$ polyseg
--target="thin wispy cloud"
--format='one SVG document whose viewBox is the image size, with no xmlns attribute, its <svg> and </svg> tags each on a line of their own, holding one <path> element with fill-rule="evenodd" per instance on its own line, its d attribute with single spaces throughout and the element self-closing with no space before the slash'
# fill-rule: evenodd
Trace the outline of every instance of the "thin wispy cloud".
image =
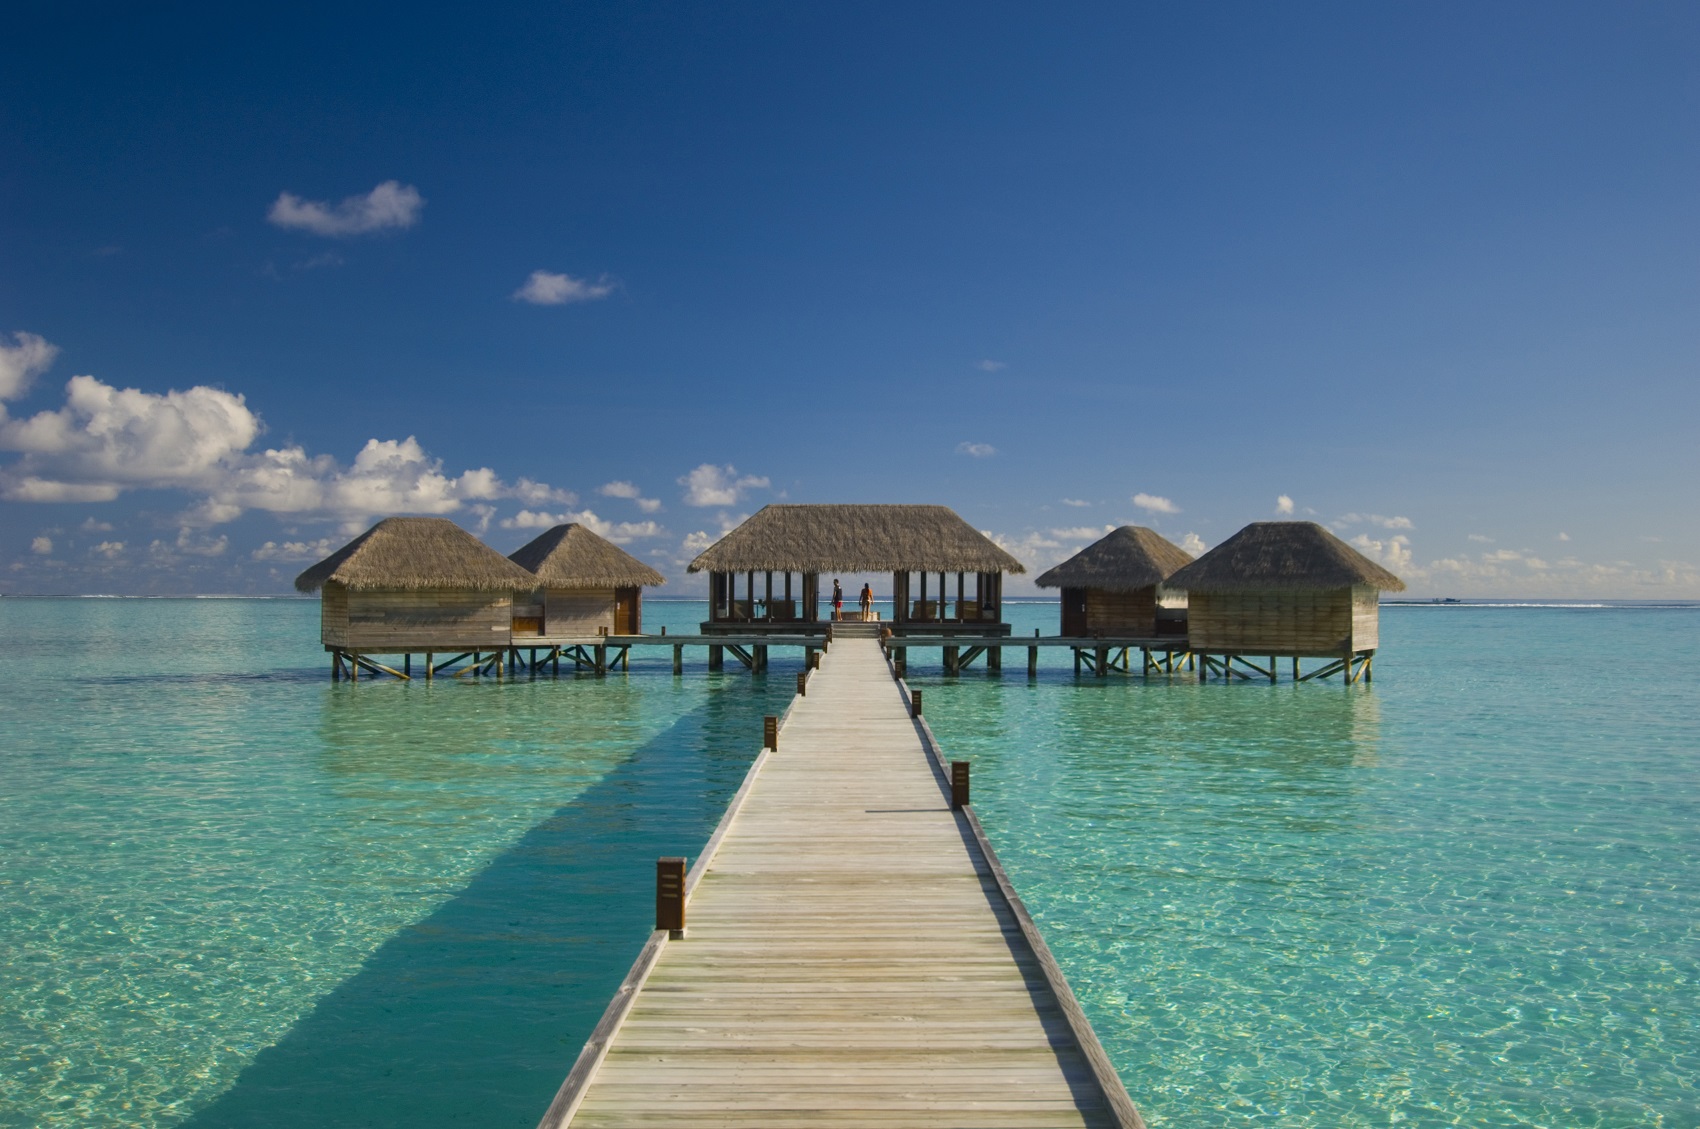
<svg viewBox="0 0 1700 1129">
<path fill-rule="evenodd" d="M 595 282 L 574 278 L 566 274 L 535 270 L 512 296 L 514 300 L 536 305 L 562 305 L 599 300 L 614 292 L 614 284 L 605 276 Z"/>
<path fill-rule="evenodd" d="M 1063 497 L 1060 501 L 1062 505 L 1080 508 L 1089 507 L 1092 503 L 1088 501 Z"/>
<path fill-rule="evenodd" d="M 281 193 L 268 212 L 268 221 L 278 227 L 334 238 L 370 234 L 386 230 L 410 228 L 419 222 L 425 200 L 415 187 L 389 179 L 365 194 L 348 196 L 335 206 L 326 201 L 306 200 L 286 191 Z"/>
<path fill-rule="evenodd" d="M 1378 514 L 1367 514 L 1349 513 L 1338 518 L 1335 525 L 1347 526 L 1365 524 L 1375 525 L 1390 530 L 1414 530 L 1414 525 L 1410 519 L 1402 516 L 1386 516 Z"/>
<path fill-rule="evenodd" d="M 997 448 L 985 443 L 964 441 L 958 444 L 955 449 L 956 453 L 975 458 L 984 458 L 991 457 L 997 454 Z"/>
<path fill-rule="evenodd" d="M 604 496 L 632 500 L 643 513 L 652 513 L 659 511 L 662 505 L 659 499 L 644 497 L 639 487 L 630 482 L 617 480 L 605 484 L 598 488 L 598 493 Z"/>
<path fill-rule="evenodd" d="M 975 363 L 975 367 L 984 372 L 991 373 L 1000 371 L 1007 367 L 1007 362 L 990 359 L 983 359 Z"/>
<path fill-rule="evenodd" d="M 1149 512 L 1170 515 L 1182 512 L 1180 508 L 1169 498 L 1141 492 L 1133 495 L 1131 499 L 1134 505 Z"/>
</svg>

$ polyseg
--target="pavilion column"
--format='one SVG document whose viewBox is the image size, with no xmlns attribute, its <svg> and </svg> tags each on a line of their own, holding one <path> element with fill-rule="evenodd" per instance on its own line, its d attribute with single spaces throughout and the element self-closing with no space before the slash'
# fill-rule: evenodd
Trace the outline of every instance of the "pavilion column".
<svg viewBox="0 0 1700 1129">
<path fill-rule="evenodd" d="M 923 571 L 919 573 L 919 601 L 922 607 L 924 614 L 924 606 L 927 601 L 928 595 L 927 573 Z"/>
<path fill-rule="evenodd" d="M 747 604 L 748 610 L 745 617 L 746 621 L 754 620 L 754 570 L 747 570 Z"/>
<path fill-rule="evenodd" d="M 773 575 L 772 569 L 765 572 L 765 590 L 764 619 L 771 621 L 772 617 Z"/>
<path fill-rule="evenodd" d="M 959 571 L 957 575 L 957 591 L 956 595 L 957 605 L 957 619 L 960 620 L 963 618 L 961 609 L 965 591 L 965 572 Z"/>
</svg>

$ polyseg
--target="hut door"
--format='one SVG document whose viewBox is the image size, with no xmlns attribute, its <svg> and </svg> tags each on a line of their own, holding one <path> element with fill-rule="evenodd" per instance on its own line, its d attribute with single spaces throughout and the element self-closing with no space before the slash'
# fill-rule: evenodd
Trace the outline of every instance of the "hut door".
<svg viewBox="0 0 1700 1129">
<path fill-rule="evenodd" d="M 641 589 L 637 587 L 615 588 L 615 598 L 614 635 L 635 635 L 641 633 Z"/>
<path fill-rule="evenodd" d="M 1061 599 L 1061 634 L 1065 636 L 1084 637 L 1087 633 L 1087 625 L 1086 588 L 1063 588 Z"/>
</svg>

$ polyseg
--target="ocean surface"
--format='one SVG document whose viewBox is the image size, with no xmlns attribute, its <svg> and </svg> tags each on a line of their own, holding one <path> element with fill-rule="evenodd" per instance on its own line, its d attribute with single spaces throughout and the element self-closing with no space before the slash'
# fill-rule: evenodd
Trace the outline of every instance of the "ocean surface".
<svg viewBox="0 0 1700 1129">
<path fill-rule="evenodd" d="M 1388 606 L 1371 687 L 1076 678 L 1063 652 L 1028 680 L 1022 651 L 1007 651 L 1004 677 L 942 678 L 935 653 L 912 655 L 911 678 L 949 755 L 974 761 L 975 805 L 1149 1124 L 1156 1126 L 1700 1126 L 1700 646 L 1700 608 Z M 706 673 L 698 650 L 675 679 L 665 649 L 606 679 L 331 683 L 309 600 L 1 600 L 0 617 L 0 1126 L 533 1126 L 648 931 L 655 855 L 698 850 L 759 746 L 760 718 L 788 702 L 799 657 L 777 650 L 768 678 Z M 702 606 L 650 601 L 645 626 L 685 630 Z M 1011 605 L 1017 635 L 1055 628 L 1055 605 Z"/>
</svg>

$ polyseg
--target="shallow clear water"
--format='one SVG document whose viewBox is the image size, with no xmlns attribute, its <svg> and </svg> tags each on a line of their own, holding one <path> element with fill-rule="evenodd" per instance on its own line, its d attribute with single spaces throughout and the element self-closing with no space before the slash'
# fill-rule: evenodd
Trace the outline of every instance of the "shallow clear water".
<svg viewBox="0 0 1700 1129">
<path fill-rule="evenodd" d="M 37 1126 L 298 1125 L 531 1126 L 646 935 L 655 855 L 697 850 L 759 744 L 759 717 L 788 701 L 797 656 L 776 650 L 770 678 L 704 673 L 700 651 L 676 680 L 666 650 L 607 680 L 331 685 L 316 639 L 317 604 L 291 601 L 0 600 L 0 896 L 0 1126 Z M 974 760 L 976 805 L 1132 1092 L 1153 1126 L 1699 1125 L 1700 697 L 1692 688 L 1700 610 L 1387 608 L 1373 688 L 1079 679 L 1055 651 L 1031 683 L 1016 649 L 1001 679 L 938 677 L 937 654 L 912 655 L 911 672 L 947 752 Z M 700 618 L 701 606 L 651 602 L 645 624 L 677 631 Z M 1019 635 L 1054 625 L 1055 606 L 1016 606 Z"/>
<path fill-rule="evenodd" d="M 1700 609 L 1532 609 L 1388 607 L 1373 687 L 1076 678 L 1059 653 L 1033 683 L 1013 660 L 1002 679 L 919 677 L 931 722 L 950 755 L 973 761 L 976 808 L 1146 1118 L 1154 1127 L 1255 1125 L 1694 1126 L 1700 1123 L 1700 702 L 1689 675 L 1700 658 Z M 1018 612 L 1049 631 L 1054 609 Z"/>
<path fill-rule="evenodd" d="M 631 676 L 497 683 L 330 683 L 312 601 L 8 600 L 0 601 L 5 695 L 0 700 L 0 953 L 0 1126 L 261 1125 L 287 1108 L 295 1125 L 534 1125 L 647 932 L 657 854 L 695 853 L 759 747 L 760 715 L 789 698 L 784 655 L 766 683 L 735 674 L 671 676 L 670 657 L 634 663 Z M 654 604 L 647 621 L 681 625 L 700 611 L 695 606 Z"/>
</svg>

